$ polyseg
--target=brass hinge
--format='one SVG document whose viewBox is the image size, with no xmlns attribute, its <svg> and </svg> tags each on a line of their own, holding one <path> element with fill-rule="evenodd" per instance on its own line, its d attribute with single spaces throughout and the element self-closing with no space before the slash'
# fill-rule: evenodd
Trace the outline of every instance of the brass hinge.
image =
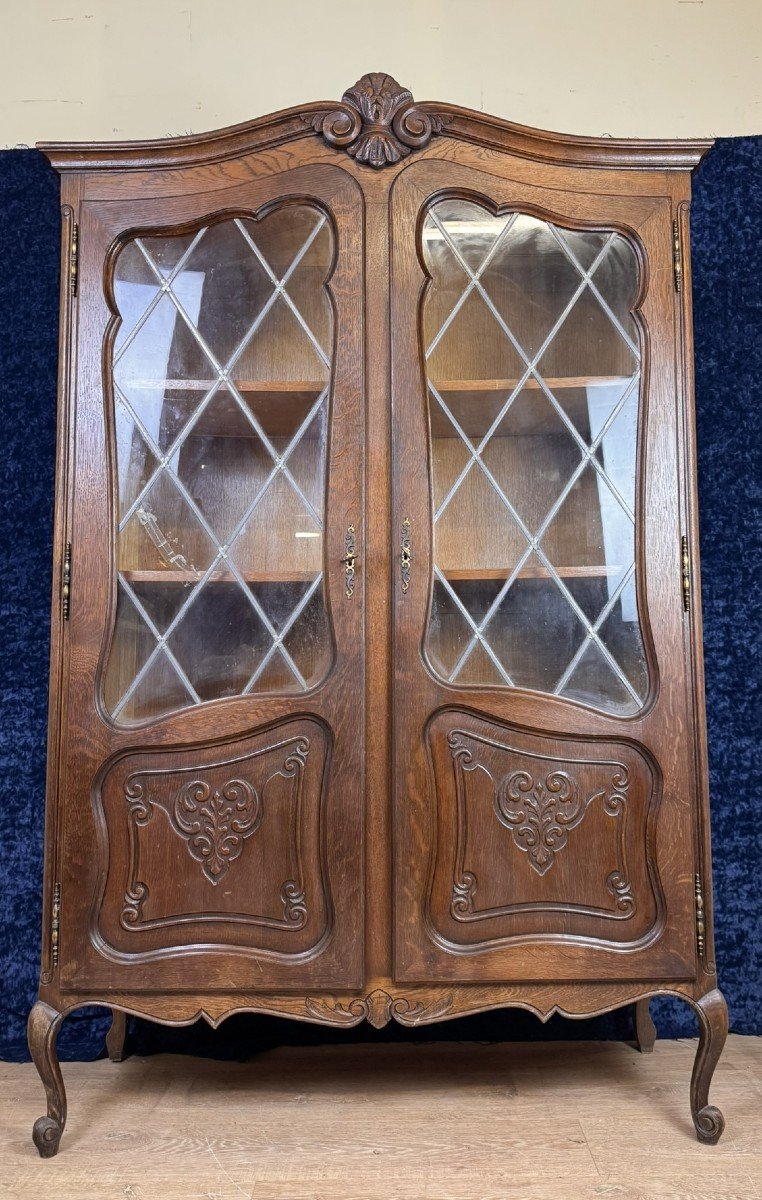
<svg viewBox="0 0 762 1200">
<path fill-rule="evenodd" d="M 696 936 L 698 953 L 700 957 L 704 956 L 706 927 L 705 924 L 705 909 L 700 874 L 695 874 L 695 899 L 696 921 Z"/>
<path fill-rule="evenodd" d="M 681 537 L 681 580 L 683 604 L 684 611 L 688 611 L 690 606 L 691 582 L 690 560 L 687 536 Z"/>
<path fill-rule="evenodd" d="M 62 568 L 61 589 L 62 611 L 63 619 L 68 621 L 70 614 L 71 580 L 72 554 L 72 546 L 71 542 L 66 542 Z"/>
<path fill-rule="evenodd" d="M 72 228 L 72 232 L 70 252 L 69 278 L 70 286 L 70 295 L 76 298 L 78 283 L 78 258 L 79 250 L 78 246 L 79 232 L 79 226 L 75 223 Z"/>
<path fill-rule="evenodd" d="M 59 958 L 59 940 L 61 897 L 61 886 L 59 882 L 54 885 L 50 939 L 51 943 L 51 958 L 53 966 L 57 966 Z"/>
<path fill-rule="evenodd" d="M 679 294 L 682 290 L 682 251 L 679 224 L 677 220 L 673 220 L 672 225 L 672 243 L 673 263 L 674 281 L 675 291 Z"/>
</svg>

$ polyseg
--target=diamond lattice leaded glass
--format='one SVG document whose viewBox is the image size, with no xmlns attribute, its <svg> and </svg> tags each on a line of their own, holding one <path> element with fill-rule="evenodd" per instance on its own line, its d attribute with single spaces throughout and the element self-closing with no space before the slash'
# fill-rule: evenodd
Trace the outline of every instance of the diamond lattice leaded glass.
<svg viewBox="0 0 762 1200">
<path fill-rule="evenodd" d="M 110 353 L 117 483 L 117 553 L 118 587 L 116 623 L 104 680 L 104 701 L 113 719 L 126 725 L 224 696 L 306 691 L 324 679 L 331 662 L 331 640 L 324 599 L 322 554 L 332 311 L 325 284 L 333 257 L 332 231 L 324 215 L 310 206 L 290 204 L 261 219 L 226 219 L 181 236 L 139 237 L 124 245 L 116 261 L 114 291 L 119 320 Z"/>
<path fill-rule="evenodd" d="M 639 282 L 637 258 L 629 241 L 615 231 L 573 231 L 515 211 L 495 216 L 474 202 L 445 198 L 430 206 L 422 230 L 424 260 L 431 278 L 422 314 L 431 434 L 434 547 L 433 591 L 425 644 L 429 664 L 438 676 L 453 685 L 519 687 L 577 700 L 612 713 L 630 715 L 641 709 L 649 689 L 637 601 L 635 477 L 641 371 L 640 335 L 632 313 Z"/>
</svg>

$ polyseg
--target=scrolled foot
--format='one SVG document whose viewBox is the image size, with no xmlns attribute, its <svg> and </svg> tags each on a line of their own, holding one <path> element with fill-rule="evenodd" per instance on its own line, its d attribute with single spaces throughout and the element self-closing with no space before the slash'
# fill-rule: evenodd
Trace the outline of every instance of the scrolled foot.
<svg viewBox="0 0 762 1200">
<path fill-rule="evenodd" d="M 715 989 L 693 1003 L 700 1021 L 700 1038 L 691 1081 L 691 1110 L 698 1140 L 703 1143 L 713 1145 L 717 1143 L 725 1127 L 723 1115 L 718 1108 L 708 1103 L 708 1093 L 713 1074 L 726 1040 L 728 1029 L 728 1015 L 727 1006 L 721 992 Z"/>
<path fill-rule="evenodd" d="M 60 1141 L 66 1121 L 66 1096 L 56 1050 L 56 1037 L 64 1016 L 46 1003 L 38 1000 L 31 1010 L 28 1021 L 28 1044 L 34 1062 L 45 1088 L 47 1100 L 47 1115 L 39 1118 L 33 1128 L 34 1143 L 43 1159 L 53 1157 L 58 1151 Z"/>
<path fill-rule="evenodd" d="M 53 1158 L 58 1152 L 63 1130 L 59 1123 L 50 1117 L 44 1116 L 39 1118 L 34 1125 L 32 1135 L 34 1143 L 39 1153 L 42 1158 Z"/>
<path fill-rule="evenodd" d="M 702 1143 L 712 1145 L 717 1144 L 725 1128 L 725 1120 L 723 1115 L 717 1107 L 708 1104 L 693 1116 L 697 1139 Z"/>
</svg>

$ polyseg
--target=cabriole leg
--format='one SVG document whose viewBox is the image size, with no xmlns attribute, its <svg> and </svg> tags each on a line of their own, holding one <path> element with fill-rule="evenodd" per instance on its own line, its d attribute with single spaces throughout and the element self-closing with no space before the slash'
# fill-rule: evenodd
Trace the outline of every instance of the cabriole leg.
<svg viewBox="0 0 762 1200">
<path fill-rule="evenodd" d="M 39 1118 L 34 1124 L 32 1137 L 39 1153 L 44 1158 L 52 1157 L 57 1153 L 66 1120 L 66 1096 L 56 1050 L 56 1039 L 62 1021 L 63 1015 L 42 1001 L 37 1001 L 30 1013 L 28 1020 L 28 1044 L 33 1060 L 44 1085 L 47 1097 L 47 1115 Z"/>
<path fill-rule="evenodd" d="M 700 1021 L 700 1040 L 692 1074 L 690 1094 L 692 1115 L 698 1140 L 708 1144 L 716 1144 L 724 1130 L 725 1122 L 721 1111 L 708 1103 L 708 1093 L 713 1074 L 726 1040 L 728 1029 L 728 1014 L 726 1002 L 721 992 L 715 989 L 693 1003 Z"/>
<path fill-rule="evenodd" d="M 125 1055 L 125 1043 L 127 1028 L 127 1015 L 120 1010 L 114 1009 L 112 1013 L 112 1024 L 106 1036 L 106 1045 L 108 1056 L 112 1062 L 123 1062 Z"/>
<path fill-rule="evenodd" d="M 634 1015 L 635 1037 L 637 1048 L 642 1053 L 652 1053 L 656 1037 L 656 1029 L 650 1014 L 650 1003 L 647 998 L 636 1002 L 634 1006 Z"/>
</svg>

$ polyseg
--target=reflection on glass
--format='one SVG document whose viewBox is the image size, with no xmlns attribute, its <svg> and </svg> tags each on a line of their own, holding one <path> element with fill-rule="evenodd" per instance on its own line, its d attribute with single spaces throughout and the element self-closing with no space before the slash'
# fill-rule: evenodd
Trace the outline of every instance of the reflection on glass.
<svg viewBox="0 0 762 1200">
<path fill-rule="evenodd" d="M 323 680 L 331 664 L 331 641 L 324 599 L 322 566 L 328 399 L 331 365 L 332 313 L 325 287 L 333 252 L 331 229 L 324 216 L 307 204 L 291 205 L 273 211 L 262 220 L 228 219 L 186 235 L 138 238 L 123 246 L 115 265 L 114 294 L 119 319 L 111 360 L 118 495 L 116 626 L 104 678 L 105 708 L 118 723 L 129 724 L 224 696 L 305 691 Z"/>
<path fill-rule="evenodd" d="M 517 212 L 495 216 L 477 203 L 448 198 L 430 205 L 422 231 L 424 259 L 431 278 L 422 316 L 432 445 L 434 548 L 434 581 L 425 645 L 430 664 L 439 677 L 454 685 L 519 687 L 571 698 L 621 716 L 640 710 L 649 686 L 636 598 L 635 479 L 640 383 L 640 338 L 632 313 L 639 280 L 637 259 L 629 241 L 614 231 L 571 231 Z"/>
</svg>

